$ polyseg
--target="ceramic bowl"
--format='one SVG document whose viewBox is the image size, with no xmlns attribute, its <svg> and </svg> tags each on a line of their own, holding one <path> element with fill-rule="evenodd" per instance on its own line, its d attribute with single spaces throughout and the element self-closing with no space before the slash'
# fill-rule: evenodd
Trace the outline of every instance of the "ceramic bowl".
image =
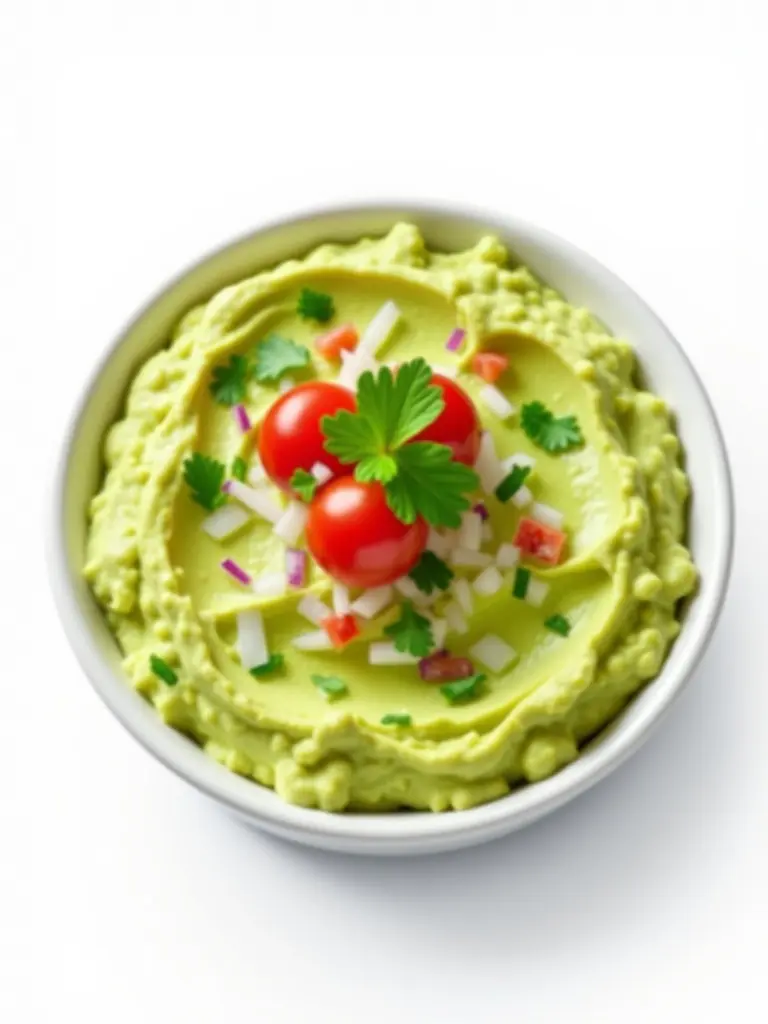
<svg viewBox="0 0 768 1024">
<path fill-rule="evenodd" d="M 727 454 L 712 404 L 685 351 L 651 309 L 624 282 L 590 256 L 554 234 L 509 215 L 453 205 L 374 203 L 313 211 L 263 226 L 199 260 L 156 293 L 105 347 L 104 355 L 83 387 L 67 427 L 53 487 L 49 540 L 51 578 L 59 611 L 72 647 L 96 691 L 123 725 L 154 756 L 203 793 L 257 827 L 298 842 L 344 852 L 399 855 L 453 849 L 478 843 L 523 827 L 568 802 L 609 774 L 647 739 L 691 677 L 711 637 L 725 597 L 733 546 L 733 497 Z M 228 771 L 182 735 L 162 723 L 154 709 L 129 686 L 121 670 L 119 649 L 81 575 L 86 528 L 86 508 L 100 480 L 102 439 L 108 426 L 118 417 L 131 377 L 146 358 L 162 344 L 182 314 L 226 285 L 331 240 L 341 242 L 384 233 L 401 218 L 417 223 L 431 248 L 450 250 L 469 248 L 483 233 L 498 233 L 514 255 L 574 304 L 587 306 L 617 335 L 627 339 L 636 349 L 649 387 L 667 400 L 675 412 L 692 486 L 689 543 L 702 576 L 700 588 L 685 610 L 683 628 L 660 673 L 576 761 L 547 780 L 520 788 L 506 797 L 470 810 L 452 813 L 333 814 L 286 805 L 274 792 Z"/>
</svg>

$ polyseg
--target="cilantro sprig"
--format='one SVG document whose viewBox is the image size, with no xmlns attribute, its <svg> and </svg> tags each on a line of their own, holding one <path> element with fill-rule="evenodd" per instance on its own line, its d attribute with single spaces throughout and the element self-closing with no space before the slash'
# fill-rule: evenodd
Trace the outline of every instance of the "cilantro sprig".
<svg viewBox="0 0 768 1024">
<path fill-rule="evenodd" d="M 441 692 L 449 704 L 453 705 L 467 702 L 476 698 L 481 694 L 483 685 L 486 679 L 486 675 L 481 673 L 447 683 L 440 687 Z"/>
<path fill-rule="evenodd" d="M 427 548 L 422 554 L 419 561 L 409 574 L 420 590 L 427 594 L 431 594 L 434 589 L 445 590 L 453 579 L 454 573 L 447 563 Z"/>
<path fill-rule="evenodd" d="M 252 375 L 260 383 L 277 381 L 287 370 L 303 368 L 309 363 L 310 357 L 309 351 L 306 347 L 273 332 L 259 342 L 253 353 Z"/>
<path fill-rule="evenodd" d="M 306 502 L 311 502 L 319 483 L 318 479 L 311 473 L 301 468 L 295 470 L 289 482 L 292 489 L 295 492 Z"/>
<path fill-rule="evenodd" d="M 550 453 L 562 453 L 583 444 L 583 435 L 575 416 L 571 415 L 558 417 L 540 401 L 534 401 L 523 406 L 521 412 L 521 424 L 524 431 L 531 441 Z"/>
<path fill-rule="evenodd" d="M 544 626 L 551 631 L 561 636 L 566 637 L 570 634 L 571 629 L 571 625 L 568 619 L 561 614 L 557 613 L 545 620 Z"/>
<path fill-rule="evenodd" d="M 431 625 L 428 619 L 416 612 L 411 601 L 405 601 L 401 607 L 400 619 L 385 627 L 384 633 L 392 638 L 396 650 L 418 657 L 425 657 L 435 645 Z"/>
<path fill-rule="evenodd" d="M 285 659 L 284 655 L 280 653 L 273 653 L 266 662 L 249 669 L 249 674 L 256 678 L 271 674 L 279 671 L 284 667 Z"/>
<path fill-rule="evenodd" d="M 329 321 L 334 315 L 334 303 L 331 295 L 305 287 L 301 289 L 297 305 L 297 312 L 303 319 L 312 319 L 322 323 Z"/>
<path fill-rule="evenodd" d="M 226 364 L 214 366 L 212 373 L 212 379 L 209 389 L 215 401 L 220 404 L 232 406 L 242 402 L 246 396 L 249 371 L 248 359 L 241 355 L 233 355 Z"/>
<path fill-rule="evenodd" d="M 389 506 L 402 523 L 410 524 L 420 515 L 434 526 L 459 527 L 462 512 L 470 507 L 466 494 L 478 487 L 478 477 L 472 469 L 453 460 L 453 453 L 447 445 L 412 440 L 441 414 L 445 405 L 440 388 L 431 383 L 432 370 L 422 357 L 401 365 L 394 375 L 389 367 L 382 367 L 375 376 L 368 370 L 358 380 L 357 412 L 343 411 L 321 419 L 326 450 L 344 463 L 355 464 L 355 478 L 362 482 L 378 481 L 384 485 Z"/>
<path fill-rule="evenodd" d="M 409 713 L 392 712 L 384 714 L 380 720 L 382 725 L 390 726 L 407 727 L 412 724 L 412 717 Z"/>
<path fill-rule="evenodd" d="M 208 511 L 213 511 L 221 506 L 226 501 L 226 497 L 222 492 L 221 488 L 225 478 L 226 470 L 225 465 L 217 460 L 198 452 L 194 452 L 190 457 L 184 460 L 183 465 L 184 480 L 191 489 L 191 496 L 194 501 Z"/>
</svg>

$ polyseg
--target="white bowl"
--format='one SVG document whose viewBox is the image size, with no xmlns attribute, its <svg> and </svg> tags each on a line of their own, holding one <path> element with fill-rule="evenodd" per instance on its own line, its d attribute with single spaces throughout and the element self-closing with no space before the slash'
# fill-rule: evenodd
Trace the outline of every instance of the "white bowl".
<svg viewBox="0 0 768 1024">
<path fill-rule="evenodd" d="M 304 844 L 354 853 L 407 854 L 453 849 L 478 843 L 522 827 L 562 805 L 601 780 L 642 744 L 685 686 L 711 638 L 726 592 L 733 547 L 733 496 L 727 455 L 718 422 L 702 383 L 681 347 L 652 311 L 626 284 L 588 255 L 553 234 L 515 218 L 459 206 L 420 204 L 370 204 L 318 210 L 265 226 L 197 262 L 158 292 L 114 338 L 83 390 L 66 431 L 54 485 L 49 550 L 53 589 L 67 635 L 84 669 L 101 698 L 133 736 L 170 769 L 251 824 Z M 699 591 L 686 610 L 683 628 L 661 671 L 609 728 L 573 763 L 548 780 L 526 786 L 497 801 L 467 811 L 448 813 L 333 814 L 286 805 L 274 792 L 228 771 L 159 719 L 154 709 L 130 687 L 122 672 L 117 645 L 81 575 L 86 527 L 86 507 L 99 482 L 103 432 L 118 417 L 128 383 L 141 363 L 167 339 L 169 330 L 184 312 L 225 285 L 330 240 L 343 241 L 380 234 L 401 218 L 413 221 L 422 229 L 430 246 L 445 250 L 468 248 L 482 233 L 497 233 L 520 260 L 574 303 L 588 307 L 616 334 L 628 339 L 638 352 L 649 387 L 667 399 L 676 413 L 693 492 L 688 541 L 702 576 Z"/>
</svg>

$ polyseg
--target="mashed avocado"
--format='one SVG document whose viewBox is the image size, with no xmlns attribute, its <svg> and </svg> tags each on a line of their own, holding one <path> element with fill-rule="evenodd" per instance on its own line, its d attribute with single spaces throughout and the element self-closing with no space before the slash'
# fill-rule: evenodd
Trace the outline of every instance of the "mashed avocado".
<svg viewBox="0 0 768 1024">
<path fill-rule="evenodd" d="M 499 239 L 487 236 L 465 253 L 430 253 L 415 226 L 398 224 L 385 238 L 322 248 L 226 288 L 183 318 L 169 344 L 139 370 L 130 388 L 124 413 L 105 438 L 106 476 L 92 503 L 85 573 L 123 652 L 126 677 L 170 725 L 184 732 L 229 769 L 275 789 L 288 802 L 327 810 L 462 809 L 502 796 L 520 782 L 542 780 L 578 756 L 580 746 L 610 721 L 641 686 L 657 674 L 678 631 L 677 603 L 695 588 L 696 572 L 685 544 L 687 478 L 680 466 L 680 446 L 665 401 L 637 386 L 632 348 L 614 337 L 585 309 L 575 308 L 522 267 L 511 264 Z M 493 596 L 477 596 L 467 632 L 448 636 L 451 652 L 463 656 L 488 633 L 504 638 L 518 654 L 509 667 L 487 674 L 481 698 L 451 705 L 411 667 L 369 665 L 368 644 L 393 620 L 394 607 L 366 627 L 363 640 L 338 651 L 299 651 L 291 640 L 311 627 L 295 608 L 307 590 L 326 600 L 332 582 L 315 567 L 306 588 L 269 598 L 238 585 L 221 572 L 222 557 L 246 566 L 251 576 L 284 572 L 285 546 L 258 516 L 225 541 L 216 541 L 200 530 L 207 513 L 190 499 L 181 467 L 192 451 L 202 451 L 230 467 L 238 456 L 250 464 L 253 455 L 229 408 L 215 401 L 210 390 L 213 369 L 275 333 L 310 349 L 311 362 L 290 372 L 293 379 L 336 378 L 339 366 L 320 358 L 313 345 L 319 325 L 297 314 L 297 297 L 305 287 L 333 296 L 334 324 L 351 322 L 363 329 L 387 300 L 394 300 L 403 316 L 377 358 L 400 363 L 421 355 L 435 366 L 454 365 L 501 457 L 519 453 L 536 459 L 526 483 L 539 501 L 564 513 L 569 546 L 561 564 L 532 572 L 549 587 L 541 607 L 513 598 L 511 576 Z M 485 383 L 471 371 L 473 353 L 483 350 L 507 354 L 511 366 L 498 385 L 516 408 L 541 400 L 556 413 L 576 416 L 585 443 L 553 456 L 534 445 L 516 415 L 502 420 L 480 397 Z M 260 608 L 273 650 L 285 659 L 279 670 L 255 677 L 241 665 L 236 648 L 236 615 Z M 493 547 L 512 540 L 522 509 L 488 499 Z M 279 394 L 277 385 L 249 379 L 244 404 L 256 424 Z M 311 677 L 341 677 L 347 690 L 335 701 Z M 445 341 L 458 324 L 467 329 L 466 341 L 457 355 L 445 351 Z M 568 622 L 568 635 L 544 625 L 555 616 Z M 165 680 L 151 668 L 154 656 L 172 671 Z M 455 567 L 456 576 L 475 577 L 479 569 Z"/>
</svg>

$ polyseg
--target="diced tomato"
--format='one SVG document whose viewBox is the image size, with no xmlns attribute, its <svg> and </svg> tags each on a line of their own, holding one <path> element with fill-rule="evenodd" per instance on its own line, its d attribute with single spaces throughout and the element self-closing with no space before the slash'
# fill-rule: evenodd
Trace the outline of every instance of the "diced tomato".
<svg viewBox="0 0 768 1024">
<path fill-rule="evenodd" d="M 474 355 L 472 361 L 472 371 L 488 383 L 495 383 L 509 367 L 509 358 L 505 355 L 495 352 L 482 352 Z"/>
<path fill-rule="evenodd" d="M 523 518 L 520 522 L 513 541 L 514 545 L 520 549 L 522 553 L 548 565 L 554 565 L 558 564 L 566 542 L 566 534 L 555 528 L 538 522 L 531 518 Z"/>
<path fill-rule="evenodd" d="M 315 346 L 320 355 L 329 361 L 340 360 L 342 350 L 352 351 L 357 347 L 359 336 L 357 329 L 351 324 L 344 324 L 318 337 L 315 341 Z"/>
<path fill-rule="evenodd" d="M 345 646 L 353 639 L 359 635 L 360 631 L 357 621 L 354 615 L 351 614 L 335 615 L 325 618 L 322 624 L 335 648 L 341 648 Z"/>
<path fill-rule="evenodd" d="M 419 672 L 422 679 L 428 682 L 441 682 L 453 681 L 470 677 L 474 672 L 474 665 L 468 658 L 452 656 L 446 652 L 440 651 L 433 654 L 422 660 L 419 665 Z"/>
</svg>

